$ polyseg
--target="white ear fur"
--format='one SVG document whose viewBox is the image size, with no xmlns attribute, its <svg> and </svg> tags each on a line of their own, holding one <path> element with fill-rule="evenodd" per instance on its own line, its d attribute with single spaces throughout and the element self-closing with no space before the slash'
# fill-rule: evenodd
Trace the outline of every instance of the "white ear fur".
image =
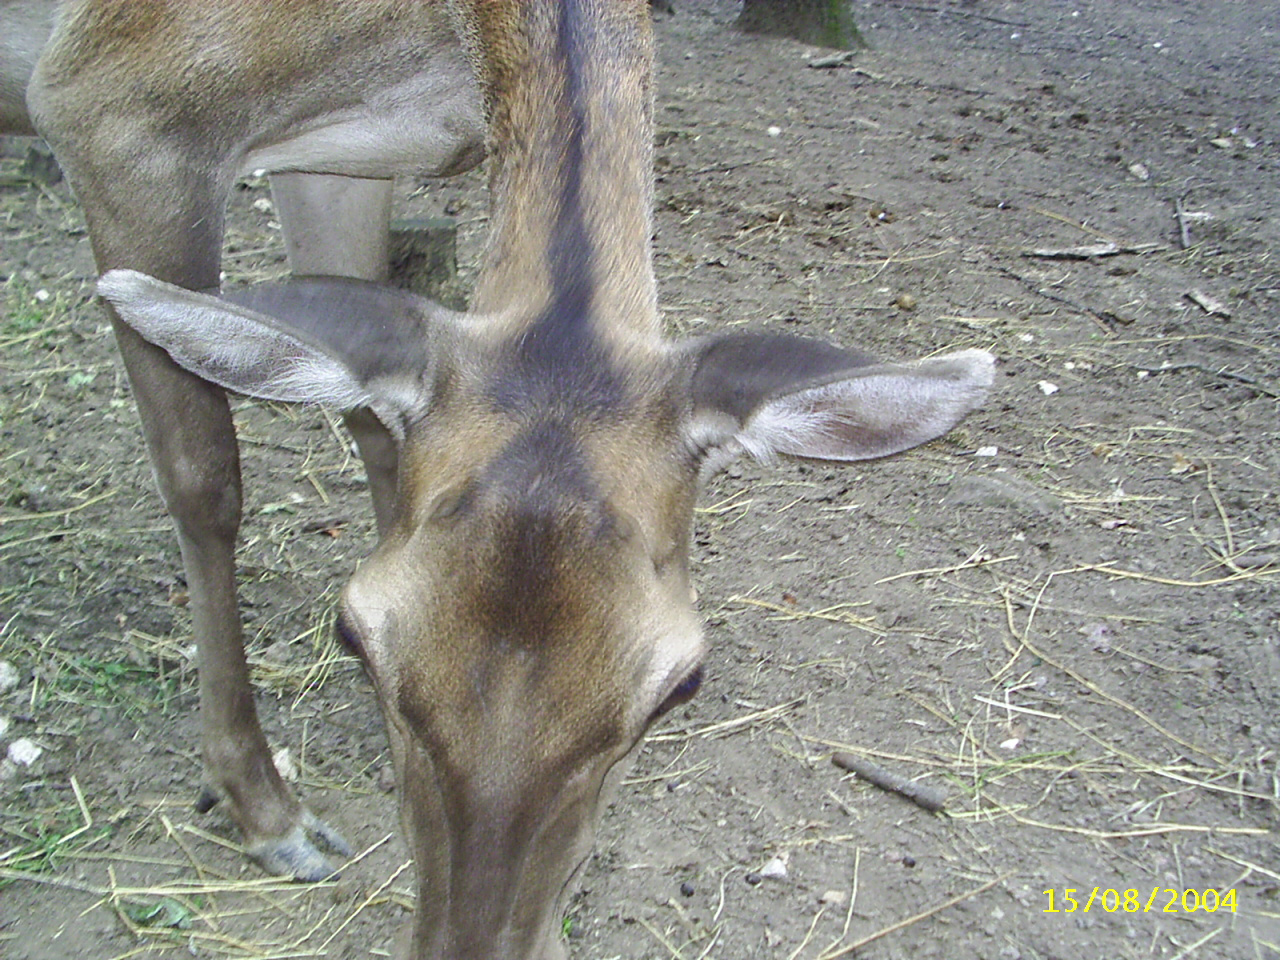
<svg viewBox="0 0 1280 960">
<path fill-rule="evenodd" d="M 131 270 L 111 270 L 98 281 L 98 293 L 113 304 L 122 320 L 147 340 L 166 350 L 181 367 L 225 388 L 264 399 L 317 403 L 347 409 L 370 404 L 372 397 L 342 360 L 319 345 L 309 342 L 268 317 L 213 296 L 178 287 Z"/>
<path fill-rule="evenodd" d="M 777 454 L 836 460 L 858 460 L 890 455 L 942 435 L 982 401 L 994 378 L 994 358 L 983 350 L 967 350 L 910 364 L 882 364 L 853 369 L 845 379 L 781 394 L 762 402 L 733 438 L 747 452 L 761 460 Z"/>
</svg>

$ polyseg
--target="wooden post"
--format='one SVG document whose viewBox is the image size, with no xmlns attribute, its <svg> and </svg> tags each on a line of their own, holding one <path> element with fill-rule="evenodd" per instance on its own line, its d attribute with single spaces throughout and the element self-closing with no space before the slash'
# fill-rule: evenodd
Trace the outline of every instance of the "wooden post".
<svg viewBox="0 0 1280 960">
<path fill-rule="evenodd" d="M 394 220 L 391 225 L 390 256 L 390 282 L 394 285 L 425 296 L 451 309 L 462 310 L 466 308 L 467 295 L 458 277 L 456 241 L 458 224 L 451 218 L 407 218 Z"/>
</svg>

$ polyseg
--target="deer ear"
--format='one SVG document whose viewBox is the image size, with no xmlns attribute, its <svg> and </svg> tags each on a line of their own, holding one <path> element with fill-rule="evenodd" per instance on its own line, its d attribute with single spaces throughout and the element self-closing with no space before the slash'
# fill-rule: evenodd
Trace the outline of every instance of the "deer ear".
<svg viewBox="0 0 1280 960">
<path fill-rule="evenodd" d="M 720 462 L 742 451 L 762 459 L 778 454 L 832 460 L 861 460 L 892 454 L 940 436 L 981 403 L 993 381 L 994 357 L 982 350 L 967 350 L 911 363 L 882 365 L 861 352 L 847 351 L 819 342 L 777 335 L 733 334 L 697 344 L 692 382 L 693 408 L 690 437 L 701 448 L 717 451 Z"/>
<path fill-rule="evenodd" d="M 372 284 L 338 278 L 307 278 L 249 288 L 220 297 L 188 290 L 130 270 L 112 270 L 100 279 L 97 291 L 115 307 L 122 320 L 149 341 L 165 349 L 179 366 L 227 389 L 263 399 L 324 404 L 342 409 L 369 406 L 394 434 L 401 435 L 403 418 L 425 402 L 422 376 L 430 361 L 430 337 L 426 332 L 433 304 L 409 294 Z"/>
</svg>

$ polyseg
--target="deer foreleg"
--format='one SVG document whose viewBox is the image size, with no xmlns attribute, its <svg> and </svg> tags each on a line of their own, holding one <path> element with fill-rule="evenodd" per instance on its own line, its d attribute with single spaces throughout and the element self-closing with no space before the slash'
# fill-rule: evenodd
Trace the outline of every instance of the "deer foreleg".
<svg viewBox="0 0 1280 960">
<path fill-rule="evenodd" d="M 166 355 L 114 318 L 117 337 L 134 392 L 159 488 L 176 528 L 190 596 L 190 613 L 199 656 L 199 694 L 206 790 L 197 806 L 205 810 L 217 798 L 226 797 L 231 815 L 243 832 L 248 852 L 272 872 L 317 880 L 333 870 L 307 834 L 318 833 L 332 847 L 344 851 L 343 842 L 302 808 L 277 771 L 257 717 L 243 645 L 236 590 L 234 553 L 241 515 L 241 489 L 236 437 L 224 391 L 180 370 Z"/>
<path fill-rule="evenodd" d="M 256 713 L 243 646 L 236 591 L 234 551 L 241 517 L 241 487 L 237 442 L 227 399 L 223 390 L 179 368 L 164 351 L 143 340 L 112 311 L 112 321 L 139 412 L 156 480 L 176 529 L 189 590 L 192 627 L 199 651 L 199 692 L 206 791 L 197 807 L 211 806 L 210 795 L 227 799 L 230 813 L 243 832 L 247 850 L 270 871 L 318 880 L 333 870 L 308 836 L 317 834 L 342 853 L 346 844 L 304 809 L 277 772 Z M 42 98 L 42 131 L 50 140 L 82 204 L 100 271 L 127 266 L 196 290 L 217 286 L 225 198 L 230 179 L 222 165 L 195 147 L 158 138 L 104 137 L 87 142 L 73 135 L 80 127 L 75 98 Z"/>
</svg>

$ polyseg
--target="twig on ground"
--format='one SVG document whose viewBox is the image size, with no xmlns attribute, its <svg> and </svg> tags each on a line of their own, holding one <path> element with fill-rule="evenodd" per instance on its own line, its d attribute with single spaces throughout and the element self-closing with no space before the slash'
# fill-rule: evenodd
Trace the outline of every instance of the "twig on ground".
<svg viewBox="0 0 1280 960">
<path fill-rule="evenodd" d="M 817 69 L 832 68 L 843 66 L 849 64 L 854 55 L 854 51 L 841 51 L 831 55 L 811 59 L 808 63 L 808 67 Z"/>
<path fill-rule="evenodd" d="M 1113 332 L 1099 312 L 1082 304 L 1065 297 L 1049 292 L 1033 281 L 1006 267 L 996 264 L 995 269 L 1002 274 L 1018 282 L 1028 290 L 1041 297 L 1061 304 L 1089 318 L 1105 333 L 1109 336 L 1114 336 Z"/>
<path fill-rule="evenodd" d="M 897 793 L 921 807 L 932 812 L 941 812 L 945 810 L 946 794 L 941 790 L 900 776 L 866 759 L 850 753 L 838 752 L 832 755 L 833 764 L 856 775 L 881 789 Z"/>
<path fill-rule="evenodd" d="M 1193 289 L 1184 295 L 1208 314 L 1226 319 L 1231 318 L 1231 311 L 1225 304 L 1198 289 Z"/>
</svg>

